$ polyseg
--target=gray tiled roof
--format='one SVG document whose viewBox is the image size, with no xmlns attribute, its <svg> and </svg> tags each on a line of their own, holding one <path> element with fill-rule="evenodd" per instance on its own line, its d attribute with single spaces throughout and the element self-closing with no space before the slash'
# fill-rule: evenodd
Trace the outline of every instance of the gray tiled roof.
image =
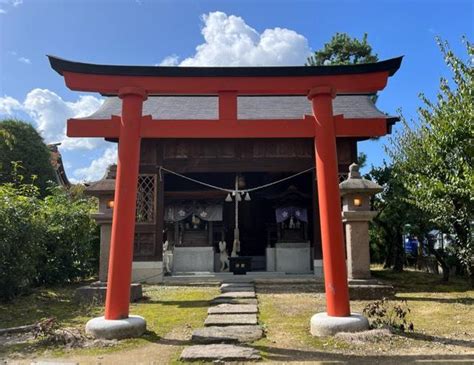
<svg viewBox="0 0 474 365">
<path fill-rule="evenodd" d="M 151 96 L 144 102 L 143 115 L 152 115 L 152 119 L 218 119 L 218 98 L 214 96 Z M 298 96 L 238 96 L 238 119 L 300 119 L 306 114 L 312 114 L 311 104 L 306 97 Z M 364 95 L 338 95 L 333 101 L 334 115 L 342 114 L 347 118 L 385 118 L 392 119 L 377 109 L 371 100 L 370 96 Z M 121 115 L 121 101 L 116 97 L 108 97 L 100 108 L 86 119 L 108 119 L 113 115 Z"/>
</svg>

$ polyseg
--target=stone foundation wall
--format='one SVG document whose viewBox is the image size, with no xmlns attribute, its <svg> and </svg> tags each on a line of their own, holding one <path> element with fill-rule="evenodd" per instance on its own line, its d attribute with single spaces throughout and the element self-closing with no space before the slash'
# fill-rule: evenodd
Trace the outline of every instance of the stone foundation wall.
<svg viewBox="0 0 474 365">
<path fill-rule="evenodd" d="M 137 283 L 141 283 L 154 284 L 163 282 L 163 261 L 134 261 L 132 265 L 132 282 Z"/>
</svg>

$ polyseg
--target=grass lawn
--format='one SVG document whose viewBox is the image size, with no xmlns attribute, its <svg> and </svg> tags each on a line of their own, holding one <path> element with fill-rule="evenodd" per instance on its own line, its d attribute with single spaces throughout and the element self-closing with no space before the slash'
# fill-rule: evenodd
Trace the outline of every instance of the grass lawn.
<svg viewBox="0 0 474 365">
<path fill-rule="evenodd" d="M 411 311 L 409 318 L 414 324 L 414 332 L 373 339 L 361 343 L 344 341 L 332 338 L 314 338 L 309 333 L 309 320 L 313 314 L 325 311 L 324 293 L 315 293 L 310 285 L 305 289 L 280 288 L 262 287 L 259 293 L 260 319 L 266 326 L 268 336 L 256 343 L 267 361 L 287 362 L 291 360 L 302 361 L 338 361 L 364 364 L 389 363 L 398 364 L 440 361 L 436 363 L 459 363 L 474 364 L 474 290 L 470 289 L 465 281 L 456 277 L 448 284 L 441 282 L 439 276 L 420 272 L 408 271 L 398 274 L 383 270 L 373 270 L 374 276 L 395 286 L 397 294 L 393 301 L 406 300 Z M 351 301 L 351 310 L 360 313 L 369 301 Z"/>
<path fill-rule="evenodd" d="M 97 364 L 98 361 L 104 364 L 128 363 L 126 364 L 145 363 L 167 364 L 175 362 L 184 346 L 188 344 L 193 328 L 201 327 L 206 317 L 209 301 L 218 294 L 218 287 L 180 287 L 144 286 L 145 299 L 138 303 L 131 304 L 130 313 L 145 317 L 147 321 L 147 332 L 142 338 L 122 340 L 112 347 L 81 349 L 67 349 L 42 345 L 33 339 L 21 344 L 0 344 L 0 359 L 8 358 L 15 363 L 30 364 L 32 358 L 50 359 L 59 357 L 70 358 L 81 363 Z M 79 306 L 72 299 L 75 287 L 68 288 L 40 289 L 28 296 L 22 297 L 8 304 L 0 304 L 0 328 L 30 324 L 43 318 L 56 317 L 63 327 L 75 327 L 84 328 L 86 322 L 94 316 L 103 315 L 103 307 L 95 305 Z"/>
<path fill-rule="evenodd" d="M 400 274 L 378 269 L 373 271 L 375 277 L 393 284 L 397 292 L 396 300 L 406 300 L 411 311 L 410 320 L 414 322 L 415 332 L 371 339 L 361 342 L 348 341 L 332 338 L 314 338 L 309 333 L 309 321 L 312 315 L 325 310 L 324 294 L 316 291 L 315 286 L 311 284 L 295 287 L 290 285 L 270 286 L 256 285 L 260 311 L 259 320 L 266 330 L 266 337 L 251 345 L 259 349 L 266 362 L 288 362 L 292 361 L 372 364 L 383 363 L 397 364 L 414 363 L 425 363 L 436 360 L 438 364 L 455 363 L 474 364 L 474 293 L 462 279 L 455 278 L 448 284 L 442 283 L 439 276 L 409 270 Z M 61 361 L 71 360 L 83 364 L 167 364 L 176 362 L 182 349 L 190 344 L 189 339 L 193 329 L 203 325 L 210 299 L 219 293 L 216 287 L 179 287 L 145 286 L 144 291 L 148 299 L 132 305 L 131 313 L 141 315 L 147 319 L 148 331 L 143 338 L 120 341 L 112 347 L 85 349 L 68 349 L 44 346 L 33 340 L 22 344 L 0 346 L 0 358 L 7 358 L 14 363 L 30 364 L 32 358 L 49 359 L 60 357 Z M 55 289 L 40 289 L 30 295 L 0 306 L 0 328 L 32 323 L 42 318 L 55 316 L 63 326 L 83 328 L 87 320 L 102 313 L 103 309 L 98 306 L 78 306 L 71 301 L 74 287 Z M 369 301 L 351 301 L 352 311 L 360 312 Z"/>
</svg>

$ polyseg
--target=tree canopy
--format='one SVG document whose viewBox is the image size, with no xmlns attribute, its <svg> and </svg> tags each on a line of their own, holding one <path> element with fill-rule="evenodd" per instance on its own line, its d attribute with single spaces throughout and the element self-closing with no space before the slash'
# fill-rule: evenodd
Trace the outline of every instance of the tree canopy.
<svg viewBox="0 0 474 365">
<path fill-rule="evenodd" d="M 388 151 L 401 174 L 400 180 L 407 192 L 406 200 L 425 214 L 431 223 L 444 232 L 451 234 L 458 257 L 462 262 L 474 286 L 474 246 L 472 228 L 474 221 L 474 108 L 473 70 L 474 48 L 466 39 L 467 56 L 465 60 L 453 53 L 448 44 L 438 39 L 437 41 L 446 63 L 452 72 L 451 80 L 441 79 L 439 92 L 434 103 L 421 93 L 420 97 L 424 105 L 418 109 L 418 118 L 410 123 L 403 117 L 404 129 L 392 139 Z"/>
<path fill-rule="evenodd" d="M 374 54 L 372 48 L 367 40 L 367 34 L 364 34 L 362 40 L 350 37 L 347 33 L 336 33 L 329 42 L 325 44 L 323 48 L 317 51 L 307 59 L 306 65 L 310 66 L 333 65 L 341 65 L 378 62 L 378 58 L 377 54 Z"/>
<path fill-rule="evenodd" d="M 42 138 L 34 128 L 28 123 L 18 120 L 8 119 L 0 121 L 0 183 L 14 182 L 13 181 L 15 175 L 14 170 L 19 169 L 17 176 L 24 176 L 27 182 L 36 180 L 36 184 L 44 194 L 48 185 L 48 181 L 55 181 L 55 174 L 50 161 L 50 152 Z"/>
</svg>

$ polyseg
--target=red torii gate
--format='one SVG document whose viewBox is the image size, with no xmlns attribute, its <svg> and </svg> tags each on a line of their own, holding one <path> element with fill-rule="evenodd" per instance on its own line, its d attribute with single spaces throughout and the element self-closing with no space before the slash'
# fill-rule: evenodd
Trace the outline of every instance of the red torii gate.
<svg viewBox="0 0 474 365">
<path fill-rule="evenodd" d="M 114 116 L 107 120 L 69 119 L 67 123 L 67 136 L 72 137 L 101 137 L 118 139 L 118 158 L 105 314 L 105 318 L 110 320 L 127 318 L 129 314 L 129 301 L 133 251 L 137 186 L 141 138 L 314 138 L 326 298 L 328 316 L 349 317 L 350 311 L 337 168 L 336 137 L 365 137 L 382 136 L 387 133 L 387 118 L 348 119 L 340 115 L 333 115 L 332 100 L 336 94 L 373 94 L 385 87 L 388 80 L 400 67 L 402 57 L 371 64 L 332 66 L 278 67 L 164 67 L 99 65 L 73 62 L 49 56 L 52 68 L 64 77 L 67 86 L 72 90 L 100 93 L 109 96 L 119 96 L 122 100 L 122 117 Z M 154 120 L 149 116 L 142 116 L 142 106 L 148 95 L 217 95 L 219 100 L 217 120 Z M 242 120 L 237 117 L 237 95 L 305 95 L 312 103 L 313 116 L 305 116 L 301 119 L 281 120 L 272 119 Z"/>
</svg>

